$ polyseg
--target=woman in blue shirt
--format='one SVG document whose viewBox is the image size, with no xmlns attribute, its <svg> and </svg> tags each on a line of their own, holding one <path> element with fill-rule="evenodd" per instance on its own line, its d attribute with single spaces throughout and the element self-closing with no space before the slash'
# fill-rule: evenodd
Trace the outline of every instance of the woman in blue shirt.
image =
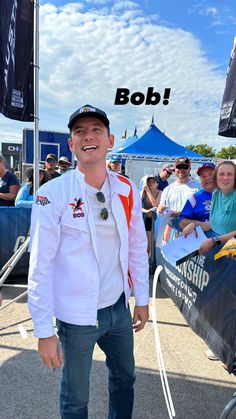
<svg viewBox="0 0 236 419">
<path fill-rule="evenodd" d="M 15 205 L 16 207 L 27 208 L 32 208 L 33 200 L 34 200 L 33 189 L 33 181 L 34 183 L 33 174 L 33 168 L 29 168 L 26 172 L 26 182 L 20 189 L 16 197 L 15 201 Z M 40 169 L 39 172 L 39 184 L 40 186 L 47 182 L 49 179 L 50 181 L 50 176 L 48 172 L 44 169 Z"/>
</svg>

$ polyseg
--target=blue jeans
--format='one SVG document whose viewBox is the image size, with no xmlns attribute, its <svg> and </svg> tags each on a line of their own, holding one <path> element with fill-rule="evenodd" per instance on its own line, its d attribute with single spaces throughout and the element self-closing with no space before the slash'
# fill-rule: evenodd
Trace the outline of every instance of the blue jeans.
<svg viewBox="0 0 236 419">
<path fill-rule="evenodd" d="M 58 333 L 62 346 L 64 354 L 64 363 L 62 373 L 60 400 L 60 409 L 62 419 L 88 419 L 89 383 L 89 378 L 94 347 L 96 342 L 106 355 L 106 364 L 109 370 L 109 410 L 108 419 L 130 419 L 132 415 L 134 392 L 133 387 L 135 379 L 134 369 L 133 340 L 132 320 L 129 308 L 125 307 L 124 293 L 114 305 L 98 310 L 97 315 L 97 326 L 82 326 L 70 324 L 57 320 Z"/>
</svg>

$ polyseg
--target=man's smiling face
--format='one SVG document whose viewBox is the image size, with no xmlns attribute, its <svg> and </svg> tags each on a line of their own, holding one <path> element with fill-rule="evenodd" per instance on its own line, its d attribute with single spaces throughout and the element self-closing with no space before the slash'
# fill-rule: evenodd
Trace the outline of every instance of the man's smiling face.
<svg viewBox="0 0 236 419">
<path fill-rule="evenodd" d="M 102 123 L 102 121 L 95 117 L 82 117 L 77 120 L 74 124 L 71 131 L 71 137 L 69 141 L 70 150 L 75 153 L 80 166 L 94 164 L 98 163 L 100 160 L 104 160 L 108 149 L 113 147 L 114 143 L 114 139 L 113 135 L 109 134 L 107 127 Z"/>
</svg>

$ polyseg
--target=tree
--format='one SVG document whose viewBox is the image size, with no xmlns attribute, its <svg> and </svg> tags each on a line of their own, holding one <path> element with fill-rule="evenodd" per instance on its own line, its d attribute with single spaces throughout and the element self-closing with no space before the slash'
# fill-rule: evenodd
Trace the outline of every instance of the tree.
<svg viewBox="0 0 236 419">
<path fill-rule="evenodd" d="M 215 156 L 215 151 L 212 147 L 207 145 L 208 144 L 199 144 L 197 145 L 189 145 L 185 147 L 189 149 L 191 149 L 190 150 L 202 155 L 203 156 L 208 157 L 210 158 Z"/>
<path fill-rule="evenodd" d="M 221 148 L 219 152 L 215 156 L 223 159 L 236 159 L 236 145 L 232 145 L 228 147 L 225 147 Z"/>
</svg>

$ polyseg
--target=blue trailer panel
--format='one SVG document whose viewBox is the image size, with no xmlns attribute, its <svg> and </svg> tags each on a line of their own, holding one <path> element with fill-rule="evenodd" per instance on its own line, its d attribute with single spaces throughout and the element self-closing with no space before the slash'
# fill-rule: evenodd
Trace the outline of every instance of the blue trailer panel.
<svg viewBox="0 0 236 419">
<path fill-rule="evenodd" d="M 52 131 L 43 131 L 39 130 L 39 158 L 40 162 L 44 162 L 47 154 L 52 153 L 56 155 L 58 160 L 60 156 L 64 156 L 68 157 L 69 161 L 72 162 L 72 155 L 69 149 L 68 143 L 69 133 L 65 133 Z M 30 129 L 23 129 L 23 153 L 22 164 L 33 164 L 34 156 L 34 131 Z"/>
</svg>

